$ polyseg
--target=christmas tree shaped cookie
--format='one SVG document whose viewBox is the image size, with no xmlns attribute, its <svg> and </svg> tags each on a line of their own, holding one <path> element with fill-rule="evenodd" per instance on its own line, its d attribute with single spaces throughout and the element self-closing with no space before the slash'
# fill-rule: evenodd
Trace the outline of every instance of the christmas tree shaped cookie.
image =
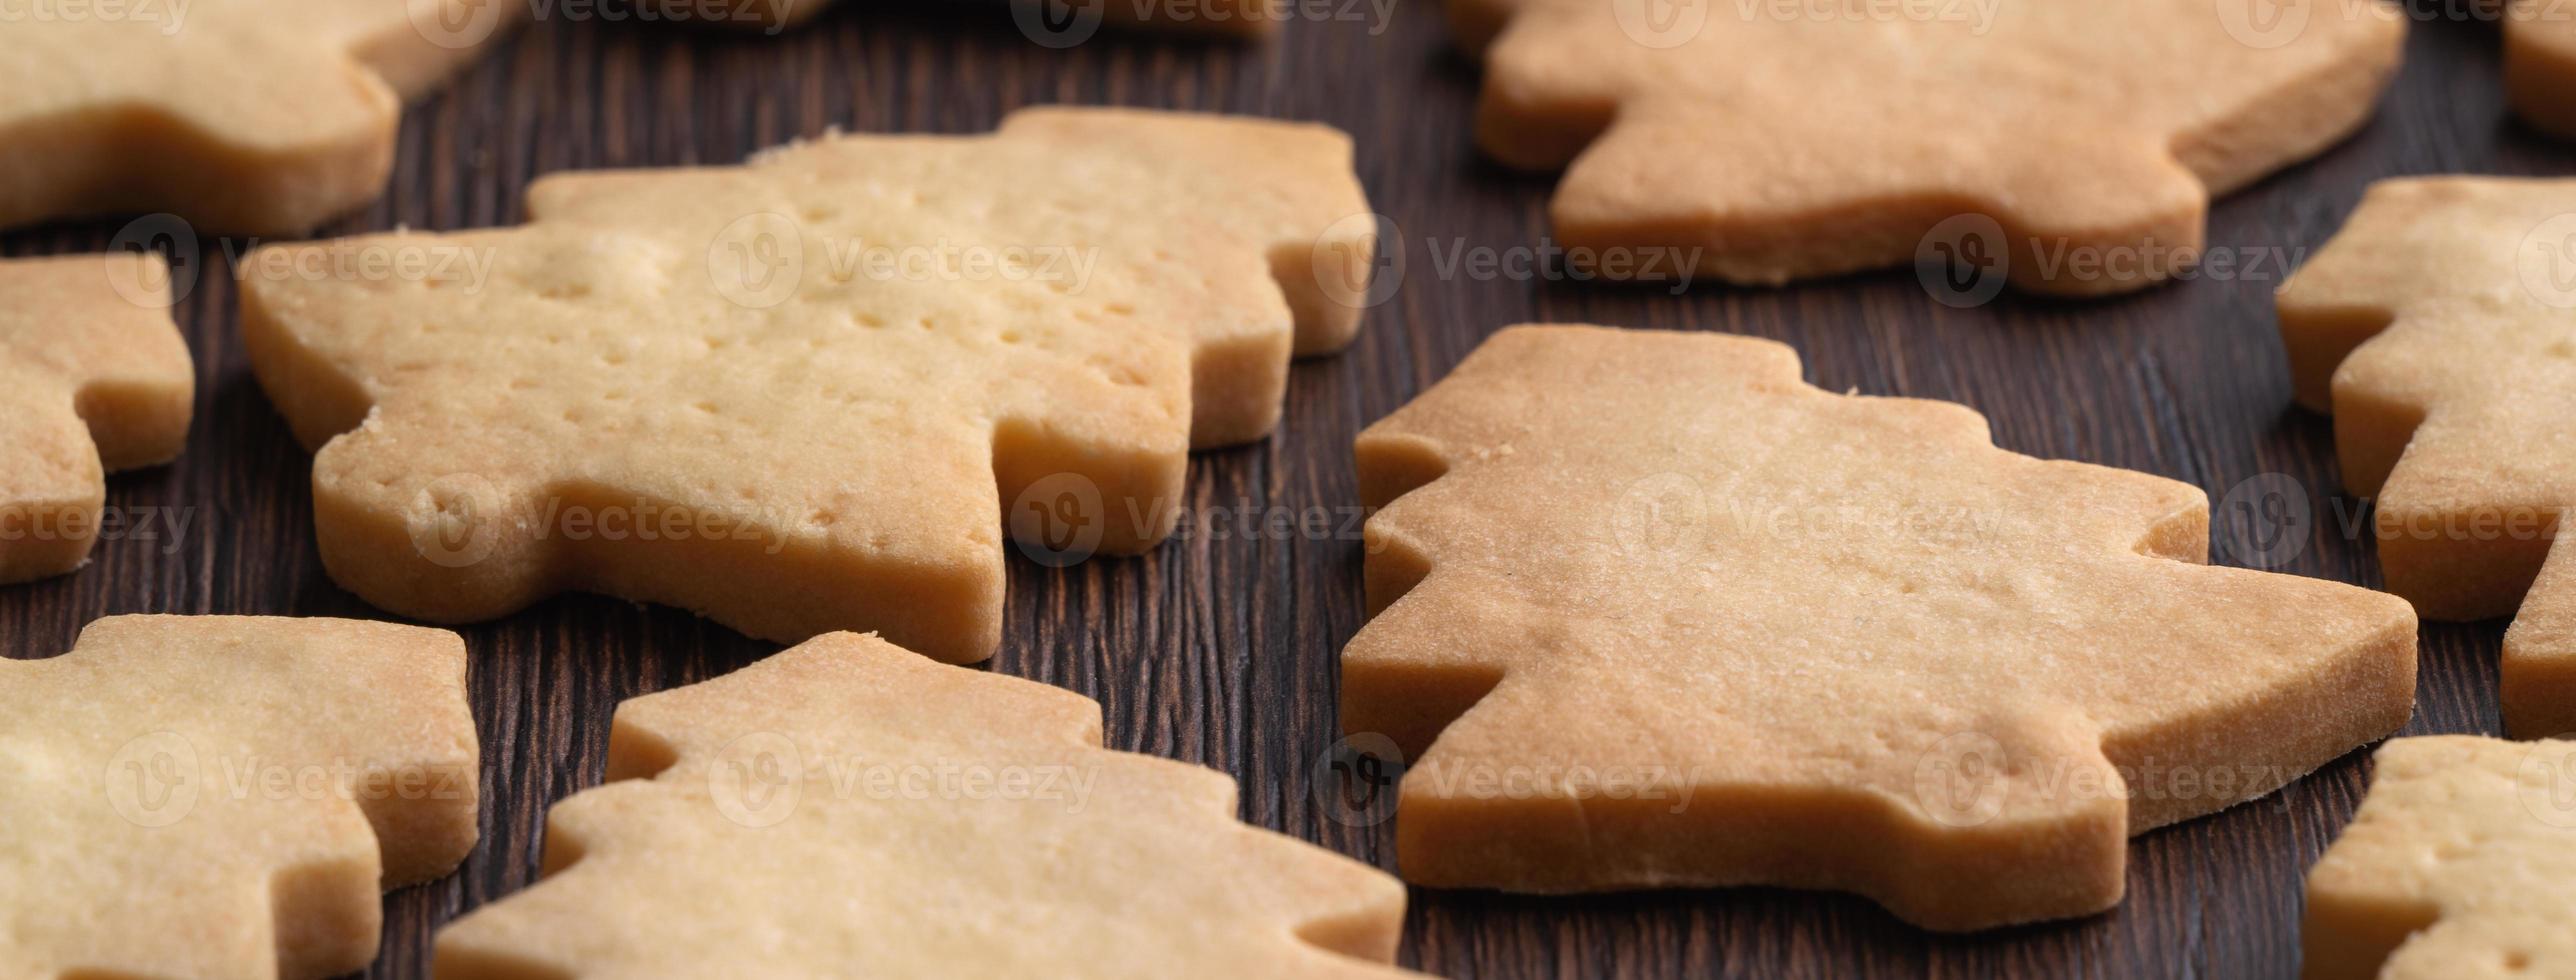
<svg viewBox="0 0 2576 980">
<path fill-rule="evenodd" d="M 2205 565 L 2207 504 L 2196 488 L 2140 473 L 2022 456 L 1992 446 L 1983 417 L 1951 403 L 1837 395 L 1805 385 L 1788 347 L 1744 337 L 1549 326 L 1503 330 L 1424 396 L 1364 432 L 1356 449 L 1364 498 L 1383 507 L 1368 523 L 1367 591 L 1377 614 L 1344 651 L 1343 723 L 1351 733 L 1383 733 L 1408 759 L 1397 810 L 1400 869 L 1415 884 L 1538 892 L 1758 884 L 1857 891 L 1926 928 L 1964 930 L 2101 911 L 2121 899 L 2127 837 L 2254 798 L 2402 724 L 2412 707 L 2415 619 L 2400 599 L 2331 582 Z"/>
<path fill-rule="evenodd" d="M 1451 0 L 1452 21 L 1487 62 L 1478 141 L 1506 165 L 1567 172 L 1552 206 L 1556 237 L 1607 276 L 1668 277 L 1686 273 L 1762 285 L 1906 263 L 1930 235 L 1961 231 L 1966 240 L 1944 243 L 2026 290 L 2092 296 L 2141 288 L 2195 261 L 2208 200 L 2316 153 L 2360 126 L 2399 62 L 2404 24 L 2382 0 L 2122 0 L 2004 0 L 1989 4 L 1886 4 L 1861 0 L 1680 4 L 1609 0 Z"/>
<path fill-rule="evenodd" d="M 2564 977 L 2576 974 L 2576 742 L 2517 743 L 2477 737 L 2445 736 L 2393 740 L 2377 752 L 2374 784 L 2352 823 L 2309 874 L 2303 940 L 2308 980 L 2445 980 L 2460 977 Z"/>
<path fill-rule="evenodd" d="M 180 453 L 193 411 L 194 375 L 188 348 L 169 316 L 168 269 L 157 254 L 122 254 L 0 261 L 0 585 L 69 573 L 87 559 L 100 531 L 106 472 L 168 462 Z"/>
<path fill-rule="evenodd" d="M 2576 444 L 2566 433 L 2576 412 L 2576 181 L 2430 177 L 2375 184 L 2341 232 L 2283 287 L 2277 303 L 2298 399 L 2310 408 L 2333 411 L 2345 491 L 2376 498 L 2376 527 L 2386 588 L 2410 600 L 2428 620 L 2473 620 L 2519 614 L 2506 638 L 2502 666 L 2503 717 L 2508 731 L 2524 738 L 2576 732 L 2576 549 L 2553 547 L 2562 513 L 2576 502 Z"/>
<path fill-rule="evenodd" d="M 527 228 L 445 235 L 396 235 L 266 250 L 251 257 L 244 296 L 247 342 L 266 390 L 317 455 L 314 476 L 319 543 L 334 578 L 380 607 L 435 621 L 487 620 L 567 588 L 685 606 L 753 635 L 790 642 L 837 629 L 870 629 L 943 661 L 980 661 L 999 644 L 1004 521 L 1023 549 L 1051 560 L 1148 549 L 1174 527 L 1188 449 L 1255 441 L 1277 422 L 1290 354 L 1338 350 L 1354 333 L 1375 235 L 1343 135 L 1321 127 L 1156 112 L 1031 110 L 984 137 L 839 137 L 783 149 L 741 167 L 560 175 L 533 188 Z M 339 254 L 416 256 L 417 277 L 267 275 Z"/>
<path fill-rule="evenodd" d="M 0 17 L 0 228 L 95 213 L 174 212 L 205 234 L 297 235 L 376 198 L 390 170 L 402 101 L 425 92 L 522 16 L 529 5 L 511 0 L 141 0 L 114 5 L 47 5 L 57 15 Z"/>
<path fill-rule="evenodd" d="M 724 678 L 627 702 L 613 720 L 607 784 L 563 801 L 549 814 L 545 881 L 458 920 L 439 935 L 435 964 L 441 978 L 795 976 L 1386 976 L 1403 915 L 1404 888 L 1378 870 L 1236 821 L 1233 781 L 1195 766 L 1102 749 L 1099 705 L 1058 688 L 933 663 L 870 636 L 825 635 Z"/>
<path fill-rule="evenodd" d="M 375 957 L 381 925 L 381 889 L 439 877 L 460 862 L 476 840 L 478 742 L 465 696 L 464 646 L 445 631 L 343 620 L 128 615 L 97 621 L 69 655 L 38 661 L 0 660 L 0 965 L 10 977 L 309 978 L 359 971 Z"/>
</svg>

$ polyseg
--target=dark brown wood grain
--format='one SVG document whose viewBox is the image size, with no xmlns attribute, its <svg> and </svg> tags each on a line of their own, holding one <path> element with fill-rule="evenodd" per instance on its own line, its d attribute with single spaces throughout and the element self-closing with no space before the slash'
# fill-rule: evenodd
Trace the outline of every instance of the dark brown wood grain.
<svg viewBox="0 0 2576 980">
<path fill-rule="evenodd" d="M 1529 246 L 1543 234 L 1548 178 L 1507 173 L 1479 159 L 1469 136 L 1477 69 L 1453 50 L 1433 2 L 1401 3 L 1389 21 L 1298 21 L 1271 44 L 1208 43 L 1107 33 L 1063 52 L 1028 44 L 998 7 L 909 14 L 848 0 L 809 26 L 775 37 L 593 19 L 535 24 L 409 114 L 387 196 L 324 234 L 515 223 L 530 178 L 561 169 L 732 162 L 761 147 L 827 130 L 977 132 L 1017 105 L 1062 101 L 1216 110 L 1330 122 L 1354 134 L 1369 196 L 1400 230 L 1404 284 L 1348 353 L 1296 366 L 1280 432 L 1262 444 L 1193 458 L 1192 520 L 1272 509 L 1340 515 L 1357 504 L 1349 448 L 1357 430 L 1411 398 L 1500 325 L 1547 320 L 1746 332 L 1794 343 L 1821 386 L 1960 401 L 1985 412 L 2006 448 L 2152 471 L 2204 487 L 2215 500 L 2262 473 L 2295 479 L 2318 515 L 2288 572 L 2376 585 L 2372 548 L 2340 527 L 2330 422 L 2293 410 L 2270 307 L 2281 265 L 2242 279 L 2186 281 L 2127 298 L 2081 304 L 2010 297 L 1969 311 L 1938 306 L 1902 271 L 1770 291 L 1699 287 L 1686 295 L 1554 281 L 1482 281 L 1440 273 L 1454 248 Z M 1547 899 L 1417 891 L 1403 961 L 1445 976 L 2036 977 L 2278 977 L 2295 973 L 2301 874 L 2347 820 L 2365 785 L 2367 760 L 2356 754 L 2268 799 L 2136 840 L 2126 905 L 2090 920 L 1960 937 L 1923 934 L 1856 898 L 1758 889 Z M 1243 818 L 1392 868 L 1392 824 L 1371 821 L 1316 772 L 1335 740 L 1336 653 L 1363 622 L 1359 543 L 1343 535 L 1244 538 L 1201 531 L 1138 559 L 1093 561 L 1060 571 L 1013 559 L 1007 640 L 989 669 L 1059 684 L 1102 701 L 1111 745 L 1209 765 L 1240 777 Z M 0 591 L 0 653 L 51 656 L 93 617 L 138 612 L 374 616 L 324 576 L 311 539 L 308 461 L 251 378 L 239 344 L 224 248 L 208 243 L 199 284 L 177 312 L 200 362 L 202 392 L 190 448 L 177 465 L 112 479 L 110 504 L 188 515 L 183 537 L 108 542 L 80 575 Z M 475 656 L 471 691 L 486 751 L 483 843 L 458 874 L 389 896 L 381 977 L 425 976 L 427 942 L 440 923 L 530 883 L 547 806 L 599 779 L 607 721 L 620 699 L 716 676 L 777 649 L 674 610 L 570 596 L 464 633 Z M 2382 115 L 2355 139 L 2217 205 L 2210 244 L 2293 259 L 2326 240 L 2370 179 L 2423 172 L 2573 173 L 2576 153 L 2511 124 L 2501 108 L 2494 27 L 2425 7 Z M 2501 623 L 2425 628 L 2419 710 L 2408 732 L 2497 732 L 2494 665 Z M 0 255 L 103 249 L 122 223 L 104 221 L 0 234 Z M 2241 554 L 2247 528 L 2220 516 L 2218 554 Z"/>
</svg>

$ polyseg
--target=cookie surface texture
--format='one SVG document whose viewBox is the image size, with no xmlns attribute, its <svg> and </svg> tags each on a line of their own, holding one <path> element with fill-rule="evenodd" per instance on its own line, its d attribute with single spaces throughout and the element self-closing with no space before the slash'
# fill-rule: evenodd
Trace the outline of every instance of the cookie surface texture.
<svg viewBox="0 0 2576 980">
<path fill-rule="evenodd" d="M 180 454 L 193 413 L 194 375 L 189 349 L 169 315 L 169 271 L 159 255 L 121 254 L 0 261 L 0 585 L 70 573 L 87 560 L 100 534 L 106 473 L 168 462 Z"/>
<path fill-rule="evenodd" d="M 2504 645 L 2501 686 L 2505 727 L 2519 738 L 2576 732 L 2576 549 L 2553 547 L 2562 514 L 2576 503 L 2576 442 L 2568 439 L 2565 420 L 2576 416 L 2576 231 L 2576 182 L 2478 178 L 2419 178 L 2375 183 L 2346 224 L 2282 289 L 2276 301 L 2298 400 L 2333 415 L 2345 493 L 2374 498 L 2379 554 L 2387 589 L 2410 600 L 2427 620 L 2471 620 L 2516 615 Z"/>
<path fill-rule="evenodd" d="M 389 172 L 402 102 L 424 93 L 503 34 L 530 6 L 505 0 L 140 0 L 127 16 L 21 16 L 0 20 L 0 227 L 105 214 L 167 212 L 183 217 L 201 234 L 294 235 L 353 210 L 378 196 Z"/>
<path fill-rule="evenodd" d="M 2378 751 L 2372 785 L 2353 821 L 2309 874 L 2303 936 L 2305 975 L 2310 980 L 2430 980 L 2576 977 L 2576 830 L 2576 742 L 2552 740 L 2526 744 L 2466 735 L 2394 739 Z"/>
<path fill-rule="evenodd" d="M 991 135 L 843 137 L 780 149 L 741 167 L 576 174 L 537 183 L 526 228 L 440 235 L 393 235 L 269 249 L 253 255 L 244 290 L 246 343 L 265 389 L 316 456 L 314 478 L 319 545 L 334 579 L 379 607 L 443 623 L 496 618 L 560 590 L 590 591 L 690 608 L 749 634 L 789 643 L 840 629 L 868 629 L 943 661 L 983 660 L 1000 642 L 1005 519 L 1021 550 L 1050 562 L 1151 548 L 1175 526 L 1188 450 L 1259 440 L 1277 423 L 1291 354 L 1337 351 L 1355 332 L 1375 232 L 1343 135 L 1323 127 L 1169 113 L 1029 109 Z M 294 270 L 370 253 L 412 260 L 419 277 L 299 276 Z"/>
<path fill-rule="evenodd" d="M 1402 884 L 1373 868 L 1236 820 L 1235 783 L 1199 766 L 1102 749 L 1098 704 L 1047 685 L 934 663 L 873 637 L 834 633 L 719 679 L 626 702 L 613 719 L 606 785 L 570 797 L 549 814 L 544 881 L 455 922 L 437 937 L 436 970 L 444 978 L 787 976 L 1402 976 L 1390 966 L 1405 904 Z"/>
<path fill-rule="evenodd" d="M 1382 507 L 1367 524 L 1366 588 L 1375 616 L 1344 650 L 1342 723 L 1353 736 L 1381 735 L 1407 762 L 1396 813 L 1399 868 L 1414 884 L 1549 893 L 1669 886 L 1777 885 L 1859 892 L 1922 927 L 1958 931 L 2097 912 L 2120 901 L 2128 837 L 2259 796 L 2401 725 L 2412 709 L 2416 621 L 2401 599 L 2327 581 L 2206 565 L 2207 500 L 2195 487 L 2142 473 L 2024 456 L 1995 448 L 1980 414 L 1949 402 L 1836 395 L 1806 385 L 1788 346 L 1726 335 L 1540 325 L 1501 331 L 1422 397 L 1362 433 L 1356 449 L 1363 498 Z"/>
<path fill-rule="evenodd" d="M 93 622 L 69 654 L 41 661 L 0 660 L 0 963 L 10 977 L 192 977 L 213 980 L 325 977 L 361 970 L 375 957 L 381 927 L 381 890 L 443 876 L 476 842 L 478 743 L 466 697 L 463 642 L 446 631 L 345 620 L 125 615 Z"/>
<path fill-rule="evenodd" d="M 2019 288 L 2047 294 L 2101 295 L 2145 287 L 2197 259 L 2209 200 L 2320 151 L 2362 125 L 2399 62 L 2405 27 L 2382 0 L 2327 0 L 2283 6 L 2271 0 L 2007 0 L 1981 5 L 1889 4 L 1875 0 L 1670 5 L 1643 0 L 1449 0 L 1452 23 L 1487 65 L 1478 124 L 1481 147 L 1507 166 L 1565 172 L 1552 206 L 1555 240 L 1610 278 L 1710 278 L 1765 285 L 1914 262 L 1931 235 L 1954 236 Z"/>
</svg>

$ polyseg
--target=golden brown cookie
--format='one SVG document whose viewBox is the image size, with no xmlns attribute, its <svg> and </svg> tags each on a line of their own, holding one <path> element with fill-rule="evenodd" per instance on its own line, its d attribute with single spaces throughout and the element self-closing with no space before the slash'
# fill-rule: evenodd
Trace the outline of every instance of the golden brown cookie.
<svg viewBox="0 0 2576 980">
<path fill-rule="evenodd" d="M 1367 524 L 1366 588 L 1376 616 L 1345 649 L 1342 720 L 1349 733 L 1382 733 L 1409 761 L 1397 809 L 1400 871 L 1414 884 L 1550 893 L 1630 888 L 1761 884 L 1856 891 L 1928 929 L 1967 930 L 2102 911 L 2120 901 L 2128 837 L 2257 797 L 2403 724 L 2413 704 L 2415 617 L 2397 598 L 2327 581 L 2206 565 L 2207 499 L 2190 485 L 2139 473 L 1998 450 L 1981 415 L 1952 403 L 1836 395 L 1806 385 L 1789 347 L 1736 336 L 1539 325 L 1501 331 L 1422 397 L 1362 433 L 1356 452 L 1364 499 L 1383 508 Z"/>
<path fill-rule="evenodd" d="M 51 16 L 0 17 L 0 227 L 103 213 L 174 212 L 206 234 L 295 235 L 357 208 L 378 196 L 390 169 L 402 102 L 424 93 L 523 17 L 529 5 L 519 0 L 136 0 L 124 4 L 50 4 Z"/>
<path fill-rule="evenodd" d="M 446 631 L 344 620 L 126 615 L 93 622 L 70 654 L 42 661 L 0 660 L 0 966 L 9 977 L 310 978 L 363 970 L 376 955 L 382 916 L 380 890 L 438 877 L 461 861 L 476 841 L 478 748 L 466 697 L 464 645 Z"/>
<path fill-rule="evenodd" d="M 2522 738 L 2576 732 L 2576 554 L 2552 546 L 2561 514 L 2576 501 L 2576 444 L 2564 435 L 2576 405 L 2576 181 L 2422 177 L 2375 184 L 2342 230 L 2281 289 L 2277 304 L 2299 402 L 2334 413 L 2345 491 L 2376 499 L 2375 525 L 2386 586 L 2434 620 L 2467 620 L 2520 614 L 2504 645 L 2502 692 L 2505 727 Z"/>
<path fill-rule="evenodd" d="M 189 350 L 169 314 L 169 270 L 157 253 L 112 254 L 0 261 L 0 585 L 69 573 L 86 561 L 101 529 L 105 473 L 168 462 L 180 453 L 193 412 L 194 376 Z"/>
<path fill-rule="evenodd" d="M 2308 980 L 2459 980 L 2463 978 L 2554 978 L 2576 976 L 2576 742 L 2519 743 L 2463 736 L 2394 739 L 2378 751 L 2373 785 L 2354 820 L 2309 873 L 2303 940 Z"/>
<path fill-rule="evenodd" d="M 615 713 L 605 786 L 579 793 L 550 812 L 542 883 L 463 917 L 438 935 L 435 969 L 442 978 L 804 976 L 1389 977 L 1406 893 L 1390 875 L 1237 820 L 1233 780 L 1197 766 L 1102 749 L 1100 707 L 1089 699 L 1041 684 L 933 663 L 869 635 L 826 635 L 718 680 L 633 700 Z"/>
<path fill-rule="evenodd" d="M 840 629 L 872 629 L 943 661 L 983 660 L 1000 642 L 1005 512 L 1021 548 L 1054 560 L 1149 549 L 1175 525 L 1188 450 L 1259 440 L 1278 420 L 1290 354 L 1336 351 L 1355 333 L 1375 233 L 1344 136 L 1323 127 L 1171 113 L 1054 109 L 1019 112 L 992 136 L 840 137 L 784 148 L 740 167 L 577 174 L 546 179 L 532 189 L 530 227 L 445 235 L 394 235 L 266 249 L 250 257 L 244 292 L 245 339 L 264 386 L 305 443 L 318 448 L 314 477 L 319 544 L 334 579 L 380 607 L 439 622 L 488 620 L 569 588 L 687 607 L 753 635 L 789 642 Z M 418 277 L 296 274 L 366 254 L 417 260 Z"/>
<path fill-rule="evenodd" d="M 2504 10 L 2503 45 L 2507 97 L 2514 111 L 2530 125 L 2561 137 L 2576 137 L 2576 9 L 2561 0 L 2509 0 Z"/>
<path fill-rule="evenodd" d="M 2382 0 L 2329 0 L 2280 6 L 2275 0 L 1999 0 L 1995 3 L 1890 5 L 1879 0 L 1671 3 L 1654 0 L 1450 0 L 1452 21 L 1487 63 L 1478 140 L 1489 154 L 1511 167 L 1566 171 L 1551 211 L 1563 247 L 1632 258 L 1641 251 L 1675 256 L 1677 262 L 1600 264 L 1602 275 L 1668 278 L 1684 273 L 1763 285 L 1904 264 L 1945 220 L 1964 213 L 1992 218 L 2010 283 L 2036 292 L 2087 296 L 2140 289 L 2197 258 L 2208 200 L 2318 152 L 2362 125 L 2399 62 L 2404 23 Z"/>
</svg>

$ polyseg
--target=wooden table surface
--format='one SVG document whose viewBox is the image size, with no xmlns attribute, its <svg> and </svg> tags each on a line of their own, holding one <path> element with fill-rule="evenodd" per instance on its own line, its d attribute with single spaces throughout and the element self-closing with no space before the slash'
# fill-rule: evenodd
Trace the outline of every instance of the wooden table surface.
<svg viewBox="0 0 2576 980">
<path fill-rule="evenodd" d="M 1363 622 L 1359 542 L 1345 534 L 1242 537 L 1213 527 L 1245 513 L 1349 515 L 1356 506 L 1350 447 L 1355 432 L 1420 392 L 1498 326 L 1531 320 L 1744 332 L 1794 343 L 1821 386 L 1959 401 L 1987 413 L 2004 447 L 2138 469 L 2197 484 L 2219 502 L 2245 480 L 2284 475 L 2314 514 L 2287 545 L 2263 550 L 2274 521 L 2217 518 L 2215 552 L 2345 582 L 2377 584 L 2371 545 L 2349 532 L 2359 505 L 2337 495 L 2330 422 L 2292 409 L 2269 298 L 2284 269 L 2330 236 L 2371 179 L 2412 173 L 2576 174 L 2576 155 L 2509 122 L 2500 106 L 2495 28 L 2427 5 L 2381 115 L 2355 139 L 2215 206 L 2208 242 L 2241 253 L 2238 270 L 2098 303 L 2003 299 L 1971 310 L 1936 305 L 1905 271 L 1776 290 L 1628 288 L 1467 275 L 1459 249 L 1529 247 L 1544 233 L 1549 178 L 1510 174 L 1480 160 L 1469 139 L 1478 68 L 1451 46 L 1436 4 L 1334 1 L 1268 44 L 1203 43 L 1108 33 L 1063 51 L 1030 44 L 1000 8 L 893 14 L 853 1 L 777 38 L 600 19 L 536 23 L 409 114 L 388 195 L 326 235 L 410 226 L 448 230 L 517 222 L 521 189 L 537 174 L 590 167 L 733 163 L 755 149 L 828 130 L 973 132 L 1026 103 L 1081 102 L 1214 110 L 1329 122 L 1355 135 L 1369 197 L 1400 228 L 1402 291 L 1371 313 L 1354 348 L 1294 368 L 1282 427 L 1268 442 L 1192 459 L 1190 534 L 1138 559 L 1096 560 L 1057 572 L 1014 557 L 1005 644 L 989 669 L 1063 685 L 1104 703 L 1110 745 L 1215 766 L 1241 779 L 1243 818 L 1391 868 L 1393 831 L 1357 786 L 1317 775 L 1335 740 L 1336 653 Z M 2087 920 L 1959 937 L 1923 934 L 1854 897 L 1760 889 L 1549 899 L 1416 891 L 1401 960 L 1442 976 L 2279 976 L 2295 973 L 2301 874 L 2350 817 L 2369 770 L 2358 753 L 2267 799 L 2136 840 L 2123 907 Z M 107 542 L 79 575 L 0 590 L 0 649 L 13 657 L 59 654 L 94 617 L 141 612 L 372 616 L 323 574 L 310 532 L 309 462 L 252 379 L 239 343 L 226 254 L 244 243 L 204 241 L 202 280 L 177 311 L 199 360 L 201 389 L 192 441 L 177 465 L 112 479 L 110 506 L 188 519 L 184 533 Z M 546 806 L 599 780 L 610 710 L 622 699 L 720 675 L 777 649 L 678 611 L 570 596 L 463 632 L 474 654 L 472 696 L 485 747 L 483 843 L 457 874 L 389 896 L 379 976 L 420 977 L 438 925 L 533 879 Z M 2499 623 L 2425 628 L 2418 712 L 2407 732 L 2494 732 Z M 18 256 L 104 249 L 122 221 L 0 233 L 0 254 Z"/>
</svg>

